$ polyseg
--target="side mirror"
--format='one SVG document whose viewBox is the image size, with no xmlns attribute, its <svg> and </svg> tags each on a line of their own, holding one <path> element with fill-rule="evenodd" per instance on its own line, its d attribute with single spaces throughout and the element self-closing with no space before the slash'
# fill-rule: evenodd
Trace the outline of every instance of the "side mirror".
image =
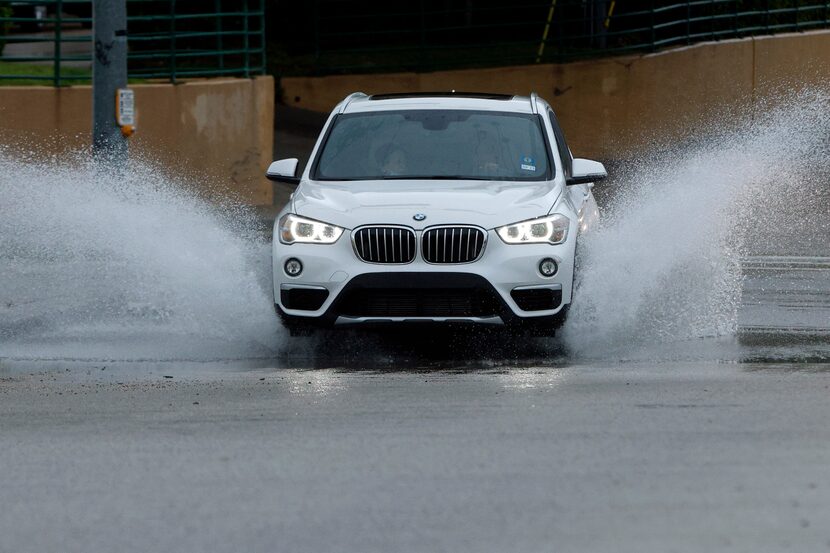
<svg viewBox="0 0 830 553">
<path fill-rule="evenodd" d="M 269 180 L 291 184 L 299 184 L 300 178 L 296 175 L 297 171 L 298 161 L 297 157 L 275 161 L 270 164 L 266 172 L 266 176 Z"/>
<path fill-rule="evenodd" d="M 567 185 L 587 184 L 601 180 L 607 177 L 607 172 L 603 164 L 598 162 L 586 159 L 574 158 L 572 165 L 572 175 L 566 181 Z"/>
</svg>

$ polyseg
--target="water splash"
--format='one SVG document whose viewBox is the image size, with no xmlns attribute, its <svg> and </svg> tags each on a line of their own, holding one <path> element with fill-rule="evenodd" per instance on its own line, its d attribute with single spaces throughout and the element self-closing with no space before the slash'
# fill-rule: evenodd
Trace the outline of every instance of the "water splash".
<svg viewBox="0 0 830 553">
<path fill-rule="evenodd" d="M 24 162 L 20 153 L 0 152 L 0 357 L 107 359 L 204 359 L 272 355 L 277 343 L 278 324 L 273 312 L 267 269 L 268 246 L 256 233 L 254 216 L 230 203 L 220 206 L 201 198 L 187 182 L 170 176 L 150 162 L 134 161 L 121 173 L 108 172 L 79 157 L 50 163 Z"/>
<path fill-rule="evenodd" d="M 152 163 L 135 159 L 122 174 L 105 173 L 80 155 L 46 163 L 26 161 L 26 154 L 0 151 L 0 358 L 153 361 L 275 358 L 296 353 L 314 356 L 315 346 L 287 340 L 273 312 L 269 248 L 252 213 L 230 201 L 220 206 L 201 197 L 186 179 L 173 177 Z M 781 254 L 830 248 L 830 189 L 827 185 L 830 127 L 830 102 L 825 94 L 806 93 L 788 96 L 785 107 L 758 109 L 753 121 L 713 132 L 693 128 L 696 143 L 680 148 L 666 147 L 616 171 L 613 196 L 604 209 L 603 226 L 581 238 L 580 279 L 570 319 L 561 336 L 532 351 L 518 344 L 517 349 L 549 362 L 565 347 L 566 360 L 585 357 L 618 360 L 628 347 L 644 349 L 665 360 L 676 354 L 686 357 L 698 338 L 732 336 L 738 322 L 742 282 L 739 259 L 747 253 Z M 378 356 L 397 360 L 407 349 L 379 340 L 367 340 L 342 353 L 371 365 Z M 340 361 L 326 344 L 323 364 Z M 825 176 L 814 178 L 820 167 Z"/>
<path fill-rule="evenodd" d="M 615 179 L 618 190 L 605 210 L 603 226 L 584 237 L 580 249 L 580 277 L 571 314 L 563 333 L 570 350 L 579 354 L 602 355 L 607 352 L 646 345 L 734 334 L 741 300 L 741 255 L 791 250 L 793 239 L 804 242 L 801 246 L 820 247 L 809 242 L 828 238 L 827 208 L 818 204 L 827 200 L 826 179 L 819 181 L 815 174 L 830 161 L 830 102 L 825 94 L 804 92 L 777 99 L 779 107 L 759 106 L 751 121 L 714 132 L 691 129 L 700 139 L 685 148 L 666 148 L 657 155 L 646 157 L 621 170 Z M 808 220 L 811 208 L 820 220 Z"/>
</svg>

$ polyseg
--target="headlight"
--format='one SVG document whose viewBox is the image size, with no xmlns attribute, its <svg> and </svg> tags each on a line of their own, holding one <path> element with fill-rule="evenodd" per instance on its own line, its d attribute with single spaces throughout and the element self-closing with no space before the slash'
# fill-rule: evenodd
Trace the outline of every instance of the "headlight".
<svg viewBox="0 0 830 553">
<path fill-rule="evenodd" d="M 569 219 L 560 213 L 545 217 L 521 222 L 497 228 L 496 230 L 499 236 L 506 244 L 524 244 L 543 243 L 558 244 L 565 241 L 570 223 Z"/>
<path fill-rule="evenodd" d="M 304 218 L 293 214 L 287 214 L 280 219 L 279 228 L 279 233 L 280 241 L 285 244 L 301 243 L 332 244 L 336 242 L 343 233 L 344 229 L 340 227 L 322 222 Z"/>
</svg>

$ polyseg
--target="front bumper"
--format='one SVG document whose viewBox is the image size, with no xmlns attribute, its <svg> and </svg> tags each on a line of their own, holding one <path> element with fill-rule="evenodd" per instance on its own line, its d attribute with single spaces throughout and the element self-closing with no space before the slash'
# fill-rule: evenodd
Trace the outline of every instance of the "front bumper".
<svg viewBox="0 0 830 553">
<path fill-rule="evenodd" d="M 327 325 L 425 321 L 488 324 L 508 324 L 534 319 L 541 321 L 555 316 L 571 302 L 573 276 L 574 238 L 558 245 L 539 244 L 507 245 L 491 230 L 484 250 L 477 261 L 461 264 L 432 264 L 425 262 L 419 250 L 411 264 L 373 264 L 362 261 L 355 252 L 348 231 L 333 245 L 302 244 L 285 245 L 275 241 L 273 253 L 274 295 L 277 307 L 286 315 L 305 318 Z M 556 274 L 550 277 L 541 276 L 538 267 L 543 258 L 552 258 L 559 264 Z M 284 269 L 286 261 L 293 258 L 303 263 L 303 272 L 295 277 L 288 276 Z"/>
</svg>

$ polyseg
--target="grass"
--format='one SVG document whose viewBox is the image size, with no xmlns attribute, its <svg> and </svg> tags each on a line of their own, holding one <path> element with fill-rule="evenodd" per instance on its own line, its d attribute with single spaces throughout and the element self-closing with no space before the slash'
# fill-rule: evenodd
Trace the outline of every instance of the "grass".
<svg viewBox="0 0 830 553">
<path fill-rule="evenodd" d="M 16 62 L 6 62 L 0 61 L 0 86 L 53 86 L 53 68 L 52 64 L 46 65 Z M 92 84 L 92 69 L 61 66 L 61 86 Z M 143 84 L 150 81 L 144 78 L 128 78 L 128 84 Z M 16 78 L 3 78 L 10 76 L 19 76 Z M 44 78 L 25 78 L 27 77 L 46 77 Z"/>
<path fill-rule="evenodd" d="M 0 61 L 0 86 L 7 86 L 11 85 L 24 86 L 38 85 L 53 86 L 53 78 L 54 72 L 52 64 L 36 64 L 17 62 L 6 62 Z M 92 75 L 91 69 L 61 66 L 61 85 L 90 84 Z M 40 78 L 24 78 L 26 77 L 42 77 Z M 12 76 L 18 78 L 3 78 Z"/>
</svg>

